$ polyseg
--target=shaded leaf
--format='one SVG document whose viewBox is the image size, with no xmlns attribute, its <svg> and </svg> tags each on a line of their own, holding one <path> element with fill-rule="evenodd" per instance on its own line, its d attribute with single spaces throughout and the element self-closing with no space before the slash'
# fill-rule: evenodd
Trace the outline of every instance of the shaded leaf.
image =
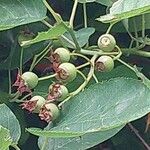
<svg viewBox="0 0 150 150">
<path fill-rule="evenodd" d="M 45 146 L 45 150 L 71 150 L 69 149 L 76 150 L 84 150 L 94 146 L 95 145 L 100 143 L 108 139 L 114 135 L 118 132 L 124 127 L 122 126 L 109 130 L 105 131 L 101 131 L 93 133 L 89 133 L 84 135 L 80 137 L 70 138 L 59 138 L 55 139 L 49 138 L 47 144 Z M 41 150 L 46 139 L 45 137 L 40 137 L 38 143 Z"/>
<path fill-rule="evenodd" d="M 110 9 L 110 13 L 106 15 L 102 16 L 96 20 L 101 21 L 105 23 L 110 22 L 118 21 L 129 18 L 143 14 L 148 13 L 150 10 L 150 1 L 148 0 L 142 0 L 144 1 L 138 0 L 131 1 L 129 0 L 118 0 L 118 1 L 114 3 Z"/>
<path fill-rule="evenodd" d="M 10 0 L 12 1 L 1 0 L 0 5 L 0 31 L 3 30 L 9 29 L 20 25 L 27 24 L 32 22 L 36 22 L 42 20 L 46 17 L 46 8 L 41 0 L 32 0 L 28 1 L 24 0 Z"/>
<path fill-rule="evenodd" d="M 16 117 L 12 112 L 5 104 L 1 104 L 0 107 L 0 115 L 3 117 L 0 117 L 0 125 L 8 129 L 10 132 L 11 137 L 13 141 L 13 143 L 17 143 L 20 137 L 21 133 L 21 131 L 19 123 Z"/>
</svg>

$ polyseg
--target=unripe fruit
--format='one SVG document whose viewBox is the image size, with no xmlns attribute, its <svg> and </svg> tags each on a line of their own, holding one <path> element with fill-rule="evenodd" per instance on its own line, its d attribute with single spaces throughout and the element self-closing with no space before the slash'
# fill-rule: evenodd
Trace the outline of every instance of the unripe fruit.
<svg viewBox="0 0 150 150">
<path fill-rule="evenodd" d="M 46 100 L 41 96 L 35 96 L 33 97 L 29 100 L 23 102 L 20 106 L 22 106 L 22 109 L 25 109 L 29 111 L 30 112 L 39 113 L 44 104 L 45 104 Z"/>
<path fill-rule="evenodd" d="M 27 72 L 23 73 L 21 77 L 25 82 L 26 85 L 31 89 L 35 88 L 37 86 L 38 82 L 38 77 L 35 73 L 31 72 Z"/>
<path fill-rule="evenodd" d="M 69 82 L 73 81 L 76 77 L 77 73 L 77 69 L 76 68 L 73 64 L 69 63 L 63 63 L 59 65 L 56 77 L 57 79 L 63 82 Z"/>
<path fill-rule="evenodd" d="M 45 108 L 50 112 L 52 119 L 53 120 L 54 120 L 59 116 L 60 112 L 57 106 L 53 103 L 47 103 L 49 104 L 45 104 Z"/>
<path fill-rule="evenodd" d="M 42 107 L 40 111 L 39 116 L 41 119 L 42 120 L 46 121 L 47 122 L 53 121 L 53 120 L 57 119 L 58 115 L 59 117 L 60 112 L 58 108 L 55 104 L 51 103 L 48 103 L 46 104 Z"/>
<path fill-rule="evenodd" d="M 52 98 L 53 98 L 57 101 L 62 101 L 68 96 L 68 92 L 69 93 L 67 88 L 66 87 L 66 86 L 56 83 L 49 86 L 49 92 Z"/>
<path fill-rule="evenodd" d="M 114 37 L 110 34 L 103 34 L 103 35 L 99 37 L 98 42 L 98 46 L 101 50 L 105 52 L 110 52 L 114 50 L 112 49 L 114 49 L 116 45 L 116 41 Z"/>
<path fill-rule="evenodd" d="M 58 48 L 54 51 L 53 56 L 54 61 L 61 63 L 68 62 L 70 59 L 70 54 L 69 50 L 68 50 L 64 48 L 60 47 L 61 48 Z"/>
<path fill-rule="evenodd" d="M 101 56 L 101 58 L 100 56 L 96 62 L 95 67 L 97 71 L 106 72 L 107 72 L 111 71 L 114 67 L 114 63 L 113 59 L 109 56 Z"/>
<path fill-rule="evenodd" d="M 35 108 L 33 111 L 35 113 L 39 113 L 40 111 L 40 110 L 45 103 L 47 101 L 41 96 L 35 96 L 31 98 L 30 101 L 30 102 L 35 101 L 37 101 Z"/>
</svg>

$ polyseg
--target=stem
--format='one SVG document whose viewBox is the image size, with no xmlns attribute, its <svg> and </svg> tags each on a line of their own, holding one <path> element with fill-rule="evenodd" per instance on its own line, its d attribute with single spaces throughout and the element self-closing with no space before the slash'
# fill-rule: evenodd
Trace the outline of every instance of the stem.
<svg viewBox="0 0 150 150">
<path fill-rule="evenodd" d="M 83 55 L 78 53 L 70 53 L 70 55 L 78 56 L 83 58 L 89 62 L 90 62 L 90 59 Z"/>
<path fill-rule="evenodd" d="M 119 53 L 117 52 L 109 52 L 97 51 L 93 51 L 89 50 L 81 49 L 80 53 L 87 55 L 93 55 L 91 56 L 96 55 L 117 55 Z"/>
<path fill-rule="evenodd" d="M 119 62 L 126 66 L 130 69 L 135 72 L 135 69 L 131 66 L 129 65 L 125 62 L 120 59 L 117 59 Z"/>
<path fill-rule="evenodd" d="M 84 80 L 86 80 L 86 76 L 79 70 L 76 71 L 82 76 Z"/>
<path fill-rule="evenodd" d="M 133 127 L 131 123 L 128 123 L 129 128 L 133 131 L 138 138 L 145 147 L 147 150 L 150 150 L 150 147 L 140 135 L 138 132 L 138 131 L 135 127 L 134 129 L 134 125 Z"/>
<path fill-rule="evenodd" d="M 125 49 L 121 49 L 123 53 L 130 54 L 138 55 L 141 56 L 146 57 L 150 57 L 150 52 L 142 51 L 143 50 L 138 50 L 135 48 L 129 49 L 123 48 Z"/>
<path fill-rule="evenodd" d="M 11 70 L 9 68 L 8 72 L 8 76 L 9 84 L 9 88 L 8 91 L 10 95 L 11 93 Z"/>
<path fill-rule="evenodd" d="M 65 40 L 75 48 L 76 46 L 72 41 L 63 35 L 60 36 L 60 37 Z M 46 25 L 46 26 L 50 28 L 53 27 L 52 25 L 47 22 L 48 21 L 43 20 L 42 23 Z"/>
<path fill-rule="evenodd" d="M 99 82 L 95 74 L 93 74 L 93 77 L 96 83 L 100 83 Z"/>
<path fill-rule="evenodd" d="M 75 16 L 78 3 L 78 0 L 75 0 L 74 3 L 71 15 L 70 20 L 69 22 L 71 27 L 73 28 L 73 24 Z"/>
<path fill-rule="evenodd" d="M 25 49 L 21 48 L 20 61 L 20 73 L 22 76 L 23 64 L 23 54 L 24 50 Z"/>
<path fill-rule="evenodd" d="M 146 37 L 145 36 L 145 17 L 143 13 L 142 15 L 142 38 Z"/>
<path fill-rule="evenodd" d="M 59 18 L 59 16 L 52 8 L 47 2 L 46 0 L 43 0 L 43 2 L 47 8 L 53 16 L 56 21 L 59 22 L 60 22 L 61 18 L 60 16 Z"/>
<path fill-rule="evenodd" d="M 112 59 L 115 60 L 116 60 L 120 58 L 122 54 L 122 52 L 120 48 L 116 45 L 115 47 L 117 48 L 119 53 L 117 53 L 119 54 Z"/>
<path fill-rule="evenodd" d="M 83 3 L 83 8 L 84 20 L 84 28 L 87 28 L 88 27 L 87 22 L 87 12 L 86 3 Z M 89 47 L 89 40 L 86 45 L 86 47 Z"/>
<path fill-rule="evenodd" d="M 81 49 L 79 44 L 77 40 L 74 32 L 72 28 L 67 26 L 64 22 L 63 24 L 66 29 L 70 34 L 74 42 L 76 47 L 76 51 L 80 52 Z"/>
<path fill-rule="evenodd" d="M 44 48 L 44 50 L 40 52 L 39 54 L 37 54 L 34 56 L 32 63 L 30 67 L 29 71 L 32 71 L 36 64 L 37 65 L 38 62 L 49 52 L 49 49 L 48 48 L 49 48 L 50 45 L 50 43 Z M 39 60 L 37 60 L 39 56 L 40 57 Z M 41 54 L 42 56 L 40 57 Z M 47 49 L 48 49 L 48 50 Z M 43 53 L 44 53 L 44 54 Z M 43 54 L 43 55 L 42 54 Z"/>
<path fill-rule="evenodd" d="M 16 150 L 22 150 L 15 144 L 10 145 Z"/>
<path fill-rule="evenodd" d="M 69 100 L 70 100 L 70 98 L 74 96 L 84 89 L 88 83 L 91 79 L 94 73 L 94 65 L 95 61 L 98 56 L 99 55 L 94 55 L 91 59 L 91 66 L 90 70 L 86 79 L 80 86 L 78 89 L 71 93 L 69 94 L 71 95 L 62 102 L 57 106 L 60 107 L 66 102 Z"/>
<path fill-rule="evenodd" d="M 52 74 L 54 75 L 51 75 L 39 78 L 38 81 L 46 80 L 52 78 L 56 76 L 56 74 Z"/>
<path fill-rule="evenodd" d="M 133 23 L 134 27 L 135 37 L 137 40 L 138 36 L 136 23 L 134 18 Z M 140 42 L 136 41 L 136 47 L 139 47 L 139 43 Z"/>
<path fill-rule="evenodd" d="M 51 28 L 54 27 L 45 20 L 40 21 L 48 27 Z"/>
<path fill-rule="evenodd" d="M 77 67 L 76 68 L 76 69 L 80 69 L 89 65 L 90 65 L 90 62 L 86 62 L 88 63 L 85 63 Z"/>
<path fill-rule="evenodd" d="M 83 7 L 84 19 L 84 27 L 87 28 L 87 16 L 86 3 L 83 3 Z"/>
<path fill-rule="evenodd" d="M 112 22 L 114 23 L 111 23 L 106 32 L 106 34 L 108 34 L 113 26 L 116 22 Z"/>
<path fill-rule="evenodd" d="M 49 52 L 51 50 L 47 49 L 48 50 L 44 52 L 46 53 L 42 53 L 44 54 L 35 62 L 34 67 L 45 57 L 43 56 L 46 56 Z"/>
</svg>

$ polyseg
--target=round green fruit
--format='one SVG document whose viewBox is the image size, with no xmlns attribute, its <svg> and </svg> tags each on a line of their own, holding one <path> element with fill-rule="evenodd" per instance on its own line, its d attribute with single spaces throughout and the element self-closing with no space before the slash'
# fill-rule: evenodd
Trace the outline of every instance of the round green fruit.
<svg viewBox="0 0 150 150">
<path fill-rule="evenodd" d="M 47 111 L 49 111 L 51 118 L 52 121 L 58 118 L 58 117 L 60 113 L 60 112 L 57 106 L 53 103 L 47 103 L 49 104 L 45 104 L 45 109 L 46 107 Z"/>
<path fill-rule="evenodd" d="M 57 79 L 58 80 L 64 82 L 70 82 L 74 80 L 76 78 L 77 74 L 77 70 L 75 66 L 73 64 L 69 63 L 63 63 L 59 65 L 56 77 Z"/>
<path fill-rule="evenodd" d="M 109 56 L 101 56 L 101 58 L 100 56 L 96 62 L 95 67 L 97 71 L 106 72 L 107 72 L 111 71 L 114 67 L 114 60 Z"/>
<path fill-rule="evenodd" d="M 33 113 L 39 113 L 40 111 L 40 110 L 45 103 L 47 101 L 41 96 L 35 96 L 31 98 L 30 101 L 31 102 L 37 101 L 35 108 L 33 111 Z"/>
<path fill-rule="evenodd" d="M 56 83 L 49 86 L 49 92 L 52 96 L 56 98 L 56 101 L 62 101 L 67 97 L 69 93 L 67 87 L 63 85 Z"/>
<path fill-rule="evenodd" d="M 21 77 L 25 82 L 26 85 L 31 89 L 35 88 L 37 86 L 38 82 L 38 77 L 35 73 L 31 72 L 27 72 L 23 73 Z"/>
<path fill-rule="evenodd" d="M 98 42 L 98 46 L 100 49 L 101 50 L 105 52 L 110 52 L 114 50 L 112 49 L 114 49 L 116 45 L 116 41 L 114 37 L 110 34 L 103 34 L 103 35 L 99 37 Z"/>
<path fill-rule="evenodd" d="M 66 49 L 62 47 L 58 48 L 55 50 L 53 54 L 54 60 L 57 60 L 55 61 L 61 63 L 68 62 L 70 59 L 70 54 L 69 50 Z"/>
</svg>

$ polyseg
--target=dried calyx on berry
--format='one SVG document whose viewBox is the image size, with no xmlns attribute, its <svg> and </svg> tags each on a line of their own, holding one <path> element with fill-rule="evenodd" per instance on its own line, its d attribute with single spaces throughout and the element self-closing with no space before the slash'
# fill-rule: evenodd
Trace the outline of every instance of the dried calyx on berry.
<svg viewBox="0 0 150 150">
<path fill-rule="evenodd" d="M 58 117 L 60 113 L 60 112 L 57 106 L 53 103 L 47 103 L 49 104 L 45 104 L 41 109 L 39 115 L 40 119 L 45 121 L 48 122 L 52 121 L 58 118 Z"/>
<path fill-rule="evenodd" d="M 110 52 L 114 50 L 112 49 L 114 49 L 116 45 L 116 41 L 114 37 L 110 34 L 103 34 L 103 35 L 99 37 L 98 42 L 98 46 L 101 50 L 105 52 Z"/>
<path fill-rule="evenodd" d="M 22 95 L 22 93 L 27 92 L 31 93 L 31 89 L 33 89 L 38 83 L 38 79 L 37 75 L 31 72 L 25 72 L 25 73 L 21 75 L 20 72 L 21 71 L 18 71 L 17 78 L 14 84 L 12 85 L 16 87 L 17 87 L 17 91 L 21 94 L 19 95 Z"/>
<path fill-rule="evenodd" d="M 37 86 L 38 82 L 38 77 L 35 73 L 31 72 L 26 72 L 22 74 L 21 77 L 24 81 L 25 82 L 25 86 L 26 85 L 31 89 L 35 88 Z"/>
<path fill-rule="evenodd" d="M 51 62 L 53 63 L 53 62 L 57 63 L 61 63 L 68 62 L 70 59 L 70 54 L 69 50 L 68 50 L 64 48 L 60 47 L 61 48 L 58 48 L 54 51 L 50 57 Z"/>
<path fill-rule="evenodd" d="M 69 63 L 63 63 L 61 64 L 60 64 L 56 72 L 57 75 L 56 76 L 57 80 L 64 82 L 69 82 L 73 81 L 76 77 L 77 73 L 77 69 L 76 68 L 73 64 Z"/>
<path fill-rule="evenodd" d="M 99 57 L 95 64 L 95 67 L 97 71 L 106 72 L 107 72 L 111 71 L 114 67 L 114 60 L 109 56 L 102 56 L 100 57 Z"/>
<path fill-rule="evenodd" d="M 20 106 L 22 106 L 22 109 L 25 109 L 29 111 L 29 112 L 38 113 L 40 112 L 40 110 L 45 103 L 47 101 L 41 96 L 35 96 L 33 97 L 29 100 L 23 102 Z"/>
<path fill-rule="evenodd" d="M 55 83 L 49 86 L 49 93 L 47 99 L 49 101 L 62 101 L 68 96 L 68 92 L 69 93 L 67 88 L 65 88 L 67 87 L 63 85 L 58 83 Z"/>
</svg>

